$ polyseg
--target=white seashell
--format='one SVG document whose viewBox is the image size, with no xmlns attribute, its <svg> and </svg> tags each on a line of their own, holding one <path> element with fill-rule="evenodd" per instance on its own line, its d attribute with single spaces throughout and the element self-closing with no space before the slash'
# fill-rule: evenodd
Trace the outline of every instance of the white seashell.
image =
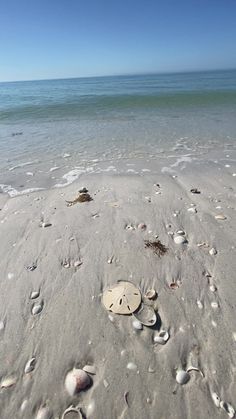
<svg viewBox="0 0 236 419">
<path fill-rule="evenodd" d="M 181 244 L 186 243 L 186 238 L 184 236 L 178 235 L 180 236 L 175 236 L 174 238 L 174 242 L 177 244 Z"/>
<path fill-rule="evenodd" d="M 211 248 L 209 251 L 209 254 L 212 255 L 212 256 L 217 254 L 217 250 L 215 248 Z"/>
<path fill-rule="evenodd" d="M 135 230 L 135 227 L 132 225 L 127 225 L 126 228 L 126 230 Z"/>
<path fill-rule="evenodd" d="M 193 213 L 197 213 L 197 209 L 193 207 L 191 207 L 187 209 L 188 212 Z"/>
<path fill-rule="evenodd" d="M 8 273 L 8 279 L 12 279 L 14 277 L 14 273 L 10 273 L 12 272 Z"/>
<path fill-rule="evenodd" d="M 35 418 L 36 419 L 51 419 L 52 417 L 52 413 L 47 406 L 44 406 L 40 407 Z"/>
<path fill-rule="evenodd" d="M 209 288 L 211 292 L 215 292 L 217 289 L 215 285 L 213 284 L 212 283 L 209 287 Z"/>
<path fill-rule="evenodd" d="M 5 326 L 4 322 L 2 321 L 0 321 L 0 332 L 4 330 Z"/>
<path fill-rule="evenodd" d="M 178 230 L 176 234 L 179 235 L 185 235 L 185 232 L 182 230 Z"/>
<path fill-rule="evenodd" d="M 74 262 L 74 267 L 78 267 L 82 265 L 83 262 L 79 260 Z"/>
<path fill-rule="evenodd" d="M 201 301 L 199 300 L 197 300 L 197 304 L 199 308 L 199 309 L 203 309 L 203 305 Z"/>
<path fill-rule="evenodd" d="M 137 370 L 137 365 L 134 363 L 133 362 L 129 362 L 127 365 L 127 369 L 132 370 Z"/>
<path fill-rule="evenodd" d="M 41 222 L 40 225 L 40 227 L 45 228 L 52 226 L 52 224 L 48 222 Z"/>
<path fill-rule="evenodd" d="M 32 291 L 31 295 L 30 296 L 31 299 L 35 299 L 39 297 L 40 293 L 40 291 Z"/>
<path fill-rule="evenodd" d="M 169 334 L 168 331 L 163 330 L 159 332 L 159 334 L 154 336 L 154 342 L 159 344 L 163 345 L 167 342 L 169 338 Z"/>
<path fill-rule="evenodd" d="M 32 357 L 34 358 L 32 358 L 26 363 L 24 371 L 26 374 L 32 372 L 34 370 L 36 363 L 36 358 Z"/>
<path fill-rule="evenodd" d="M 68 372 L 65 379 L 65 387 L 67 391 L 70 396 L 73 396 L 83 390 L 90 385 L 91 380 L 88 374 L 84 371 L 83 370 L 74 368 L 74 369 Z"/>
<path fill-rule="evenodd" d="M 190 374 L 187 372 L 183 370 L 178 370 L 176 376 L 176 380 L 178 384 L 183 385 L 187 383 L 190 379 Z"/>
<path fill-rule="evenodd" d="M 28 400 L 26 398 L 22 403 L 20 407 L 21 412 L 24 412 L 28 404 Z"/>
<path fill-rule="evenodd" d="M 83 370 L 89 374 L 94 375 L 96 374 L 96 370 L 94 366 L 92 365 L 85 365 L 83 368 Z"/>
<path fill-rule="evenodd" d="M 86 411 L 86 415 L 88 418 L 93 416 L 91 415 L 94 415 L 95 409 L 95 401 L 93 400 L 91 400 L 87 407 Z"/>
<path fill-rule="evenodd" d="M 137 321 L 136 319 L 132 321 L 133 328 L 137 330 L 142 330 L 143 328 L 143 327 L 142 323 L 138 320 Z"/>
<path fill-rule="evenodd" d="M 43 305 L 41 304 L 35 304 L 32 306 L 32 310 L 31 311 L 33 315 L 37 315 L 38 314 L 42 311 L 43 307 Z"/>
<path fill-rule="evenodd" d="M 200 373 L 203 378 L 204 376 L 204 375 L 202 371 L 198 368 L 193 366 L 189 366 L 187 370 L 188 373 L 192 371 L 196 371 Z"/>
<path fill-rule="evenodd" d="M 216 302 L 212 302 L 211 305 L 211 307 L 215 309 L 219 307 L 218 303 Z"/>
<path fill-rule="evenodd" d="M 145 294 L 145 298 L 146 298 L 150 300 L 154 300 L 157 296 L 157 291 L 156 293 L 155 289 L 149 289 Z"/>
<path fill-rule="evenodd" d="M 153 307 L 142 303 L 140 307 L 137 311 L 133 313 L 133 316 L 144 325 L 147 326 L 152 326 L 156 323 L 157 319 L 156 314 Z"/>
<path fill-rule="evenodd" d="M 220 215 L 216 215 L 215 218 L 217 220 L 225 220 L 228 218 L 222 214 L 218 214 Z"/>
<path fill-rule="evenodd" d="M 11 387 L 16 384 L 17 380 L 17 378 L 13 376 L 8 376 L 10 377 L 3 378 L 0 385 L 0 388 L 7 388 Z"/>
<path fill-rule="evenodd" d="M 218 393 L 213 392 L 212 394 L 211 392 L 211 396 L 213 401 L 216 406 L 216 407 L 220 407 L 220 401 L 221 403 L 220 397 L 216 394 Z"/>
<path fill-rule="evenodd" d="M 71 418 L 70 412 L 71 413 L 73 413 L 73 418 L 75 418 L 75 417 L 74 413 L 78 414 L 75 416 L 79 419 L 83 419 L 82 412 L 81 414 L 81 409 L 78 407 L 76 407 L 72 405 L 68 407 L 63 413 L 61 419 L 67 419 Z"/>
<path fill-rule="evenodd" d="M 109 387 L 109 383 L 108 382 L 105 378 L 103 381 L 103 383 L 105 388 L 108 388 Z"/>
<path fill-rule="evenodd" d="M 225 410 L 228 415 L 230 418 L 234 418 L 235 416 L 235 411 L 233 407 L 233 406 L 226 402 L 222 401 L 220 403 L 220 407 L 224 410 Z"/>
</svg>

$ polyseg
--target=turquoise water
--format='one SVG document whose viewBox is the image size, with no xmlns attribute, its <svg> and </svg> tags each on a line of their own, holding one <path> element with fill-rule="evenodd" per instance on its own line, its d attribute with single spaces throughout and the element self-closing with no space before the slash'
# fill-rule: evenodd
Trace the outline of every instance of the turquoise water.
<svg viewBox="0 0 236 419">
<path fill-rule="evenodd" d="M 129 158 L 157 157 L 161 153 L 175 152 L 178 157 L 189 151 L 198 155 L 204 148 L 208 150 L 229 144 L 234 148 L 236 136 L 236 71 L 216 71 L 212 72 L 152 75 L 106 77 L 7 83 L 0 83 L 0 184 L 18 188 L 22 182 L 30 187 L 51 186 L 64 181 L 63 174 L 79 167 L 88 169 L 105 162 L 114 163 Z M 58 165 L 55 177 L 49 170 Z"/>
</svg>

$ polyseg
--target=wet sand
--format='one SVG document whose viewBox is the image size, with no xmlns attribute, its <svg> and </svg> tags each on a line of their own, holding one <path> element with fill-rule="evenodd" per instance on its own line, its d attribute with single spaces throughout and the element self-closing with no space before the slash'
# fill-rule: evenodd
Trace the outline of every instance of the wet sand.
<svg viewBox="0 0 236 419">
<path fill-rule="evenodd" d="M 35 419 L 40 406 L 46 405 L 51 413 L 44 417 L 61 418 L 65 409 L 72 404 L 80 406 L 85 417 L 95 419 L 164 419 L 168 418 L 185 419 L 227 418 L 227 412 L 214 404 L 211 394 L 215 392 L 223 400 L 236 408 L 236 357 L 236 327 L 235 310 L 236 306 L 235 179 L 231 174 L 210 167 L 203 170 L 198 169 L 180 173 L 175 177 L 168 173 L 120 176 L 116 175 L 85 175 L 67 188 L 44 191 L 8 199 L 2 195 L 0 209 L 0 270 L 1 274 L 0 289 L 0 369 L 1 387 L 6 383 L 5 378 L 12 377 L 12 385 L 0 390 L 0 419 L 18 418 Z M 155 304 L 158 314 L 158 323 L 152 328 L 134 329 L 132 316 L 117 315 L 106 311 L 101 301 L 102 291 L 119 280 L 130 281 L 138 287 L 143 295 L 149 288 L 154 288 L 158 294 Z M 82 368 L 86 363 L 96 367 L 96 375 L 91 375 L 91 386 L 72 398 L 67 392 L 64 383 L 67 372 L 74 367 Z M 68 207 L 64 201 L 74 199 L 82 186 L 86 186 L 93 200 Z M 145 240 L 155 241 L 157 237 L 169 250 L 160 257 L 149 248 L 145 248 Z M 193 366 L 201 371 L 191 371 L 188 383 L 182 386 L 176 382 L 176 372 Z M 169 331 L 169 339 L 163 346 L 154 342 L 154 336 L 161 330 Z M 185 232 L 186 244 L 176 244 L 174 239 L 180 229 Z M 26 362 L 35 357 L 35 366 L 31 372 L 25 373 Z M 39 304 L 42 310 L 39 314 L 32 315 L 33 304 Z M 147 225 L 145 231 L 137 228 L 140 223 Z M 36 299 L 30 298 L 33 291 L 40 293 Z M 194 194 L 189 191 L 195 187 L 202 193 Z M 40 227 L 41 221 L 52 224 L 44 228 Z M 128 362 L 136 365 L 135 369 L 127 369 Z M 218 214 L 226 216 L 224 220 L 214 219 Z M 174 289 L 169 288 L 172 281 L 178 285 Z M 208 253 L 213 247 L 217 254 Z M 77 417 L 70 414 L 65 419 Z"/>
</svg>

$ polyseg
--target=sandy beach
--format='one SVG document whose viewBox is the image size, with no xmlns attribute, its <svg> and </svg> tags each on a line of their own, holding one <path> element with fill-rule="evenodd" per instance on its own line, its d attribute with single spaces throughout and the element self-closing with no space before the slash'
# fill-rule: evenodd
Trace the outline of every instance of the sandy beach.
<svg viewBox="0 0 236 419">
<path fill-rule="evenodd" d="M 235 296 L 236 292 L 235 272 L 236 268 L 235 226 L 235 177 L 229 172 L 210 167 L 198 168 L 173 175 L 169 173 L 134 175 L 84 175 L 78 181 L 63 189 L 56 189 L 10 198 L 1 194 L 0 229 L 1 246 L 0 251 L 1 281 L 0 286 L 0 376 L 1 380 L 0 401 L 0 419 L 19 418 L 62 418 L 66 409 L 71 405 L 79 407 L 81 414 L 73 412 L 64 415 L 66 419 L 80 417 L 98 419 L 147 419 L 186 418 L 197 419 L 234 417 L 232 408 L 236 408 L 235 352 L 236 344 Z M 107 311 L 102 302 L 102 293 L 120 280 L 132 282 L 140 291 L 144 302 L 144 294 L 152 288 L 157 292 L 157 298 L 148 302 L 157 313 L 157 322 L 152 328 L 135 323 L 133 315 L 120 315 Z M 65 386 L 66 374 L 74 368 L 81 369 L 87 365 L 91 365 L 88 388 L 70 396 Z M 92 201 L 67 206 L 66 202 L 77 198 L 80 187 L 86 187 L 91 195 Z M 154 242 L 158 239 L 168 250 L 162 255 L 155 254 L 152 248 L 145 246 L 145 239 Z M 180 371 L 187 371 L 187 382 L 183 385 L 175 381 Z M 160 344 L 156 338 L 163 332 L 167 332 L 165 341 Z M 177 237 L 185 238 L 180 244 Z"/>
</svg>

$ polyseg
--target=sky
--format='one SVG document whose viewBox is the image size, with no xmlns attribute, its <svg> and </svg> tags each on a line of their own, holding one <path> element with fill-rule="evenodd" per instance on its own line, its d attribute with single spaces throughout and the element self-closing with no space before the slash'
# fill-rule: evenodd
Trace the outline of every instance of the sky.
<svg viewBox="0 0 236 419">
<path fill-rule="evenodd" d="M 0 81 L 27 80 L 129 74 L 189 71 L 236 68 L 236 0 L 37 0 L 0 0 Z"/>
</svg>

